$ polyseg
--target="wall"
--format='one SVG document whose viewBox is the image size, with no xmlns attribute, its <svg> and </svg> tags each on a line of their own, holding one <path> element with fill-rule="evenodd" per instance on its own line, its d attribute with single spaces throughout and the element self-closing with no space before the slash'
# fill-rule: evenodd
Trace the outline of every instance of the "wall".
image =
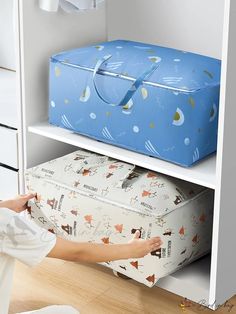
<svg viewBox="0 0 236 314">
<path fill-rule="evenodd" d="M 42 11 L 38 8 L 38 0 L 18 0 L 20 5 L 20 27 L 21 45 L 20 49 L 21 55 L 22 94 L 23 114 L 25 129 L 24 137 L 26 150 L 25 157 L 25 167 L 29 167 L 43 161 L 65 153 L 72 148 L 60 143 L 27 133 L 27 126 L 46 119 L 48 115 L 48 60 L 51 55 L 56 52 L 92 43 L 106 40 L 108 35 L 108 39 L 120 38 L 138 40 L 168 46 L 200 53 L 220 58 L 221 52 L 223 13 L 224 0 L 180 0 L 107 0 L 107 13 L 104 4 L 100 9 L 83 14 L 67 14 L 62 11 L 55 13 L 49 13 Z"/>
<path fill-rule="evenodd" d="M 109 40 L 116 39 L 128 39 L 163 45 L 207 55 L 221 59 L 222 34 L 223 22 L 224 0 L 183 0 L 179 1 L 175 0 L 107 0 L 108 36 Z"/>
<path fill-rule="evenodd" d="M 10 69 L 15 70 L 15 58 L 14 37 L 14 14 L 13 16 L 14 9 L 13 0 L 1 0 L 0 3 L 0 67 L 2 67 Z"/>
<path fill-rule="evenodd" d="M 50 140 L 27 132 L 27 126 L 41 121 L 45 121 L 48 117 L 48 61 L 50 56 L 55 53 L 106 39 L 106 18 L 104 5 L 99 9 L 80 14 L 67 14 L 61 10 L 57 13 L 50 13 L 40 10 L 38 4 L 38 0 L 18 0 L 20 9 L 20 41 L 21 45 L 20 49 L 22 92 L 22 111 L 24 127 L 25 132 L 23 137 L 25 145 L 25 167 L 27 168 L 71 151 L 73 148 L 65 144 Z"/>
</svg>

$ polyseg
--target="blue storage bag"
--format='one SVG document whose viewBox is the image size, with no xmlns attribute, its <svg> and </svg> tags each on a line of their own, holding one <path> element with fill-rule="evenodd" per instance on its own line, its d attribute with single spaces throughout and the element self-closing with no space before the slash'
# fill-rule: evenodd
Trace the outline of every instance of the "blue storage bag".
<svg viewBox="0 0 236 314">
<path fill-rule="evenodd" d="M 169 161 L 184 166 L 190 166 L 206 156 L 216 151 L 217 143 L 217 135 L 221 61 L 219 60 L 200 55 L 168 48 L 136 42 L 121 40 L 116 40 L 60 53 L 51 57 L 50 68 L 49 123 L 56 125 L 110 144 Z"/>
</svg>

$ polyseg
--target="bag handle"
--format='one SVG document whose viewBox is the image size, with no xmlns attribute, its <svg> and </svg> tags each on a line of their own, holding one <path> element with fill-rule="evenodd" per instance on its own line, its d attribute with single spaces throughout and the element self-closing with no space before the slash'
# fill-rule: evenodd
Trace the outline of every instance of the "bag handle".
<svg viewBox="0 0 236 314">
<path fill-rule="evenodd" d="M 93 75 L 93 81 L 94 87 L 99 98 L 104 102 L 110 105 L 115 106 L 125 106 L 143 83 L 144 80 L 151 76 L 152 73 L 160 66 L 155 63 L 148 69 L 143 72 L 133 83 L 122 99 L 118 104 L 112 104 L 103 97 L 99 91 L 96 81 L 96 76 L 101 66 L 113 56 L 111 55 L 107 55 L 105 56 L 99 60 L 97 62 L 94 68 Z"/>
</svg>

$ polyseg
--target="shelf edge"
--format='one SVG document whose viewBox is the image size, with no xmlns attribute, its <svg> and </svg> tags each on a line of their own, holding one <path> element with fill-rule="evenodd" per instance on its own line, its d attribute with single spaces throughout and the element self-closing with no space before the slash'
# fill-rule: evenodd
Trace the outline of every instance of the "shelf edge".
<svg viewBox="0 0 236 314">
<path fill-rule="evenodd" d="M 168 162 L 134 152 L 105 143 L 77 134 L 73 133 L 72 131 L 61 128 L 51 125 L 46 122 L 42 122 L 35 125 L 28 126 L 28 131 L 32 133 L 72 145 L 78 147 L 96 152 L 102 154 L 107 155 L 113 158 L 117 159 L 133 164 L 177 178 L 210 188 L 215 190 L 215 178 L 206 180 L 200 177 L 203 175 L 198 176 L 196 175 L 197 171 L 196 169 L 197 167 L 201 169 L 201 164 L 194 166 L 194 170 L 191 168 L 186 168 L 172 164 Z M 158 160 L 159 165 L 153 165 L 149 163 L 154 161 L 156 162 Z M 214 164 L 213 166 L 215 169 L 215 157 L 211 157 Z M 208 160 L 205 160 L 201 163 L 212 162 Z M 142 160 L 136 157 L 142 156 Z M 121 154 L 125 151 L 125 155 Z"/>
</svg>

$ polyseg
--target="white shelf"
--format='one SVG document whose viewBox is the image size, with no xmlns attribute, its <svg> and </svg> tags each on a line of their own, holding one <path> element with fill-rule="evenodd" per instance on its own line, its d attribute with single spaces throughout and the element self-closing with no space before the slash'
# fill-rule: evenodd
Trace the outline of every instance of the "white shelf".
<svg viewBox="0 0 236 314">
<path fill-rule="evenodd" d="M 133 164 L 155 171 L 175 177 L 214 189 L 216 182 L 215 172 L 216 168 L 216 157 L 212 156 L 204 160 L 198 164 L 190 168 L 186 168 L 164 161 L 127 150 L 91 139 L 87 137 L 76 134 L 71 131 L 51 125 L 47 122 L 42 122 L 28 127 L 28 131 L 39 135 L 76 146 L 82 148 L 102 154 Z"/>
<path fill-rule="evenodd" d="M 208 256 L 202 258 L 198 260 L 178 271 L 166 277 L 161 279 L 157 282 L 157 286 L 164 289 L 188 299 L 189 299 L 198 303 L 205 300 L 207 305 L 209 297 L 210 279 L 210 267 L 211 259 L 210 255 L 206 255 Z"/>
<path fill-rule="evenodd" d="M 18 128 L 17 106 L 16 87 L 16 72 L 0 68 L 0 124 L 3 124 L 11 127 Z"/>
</svg>

